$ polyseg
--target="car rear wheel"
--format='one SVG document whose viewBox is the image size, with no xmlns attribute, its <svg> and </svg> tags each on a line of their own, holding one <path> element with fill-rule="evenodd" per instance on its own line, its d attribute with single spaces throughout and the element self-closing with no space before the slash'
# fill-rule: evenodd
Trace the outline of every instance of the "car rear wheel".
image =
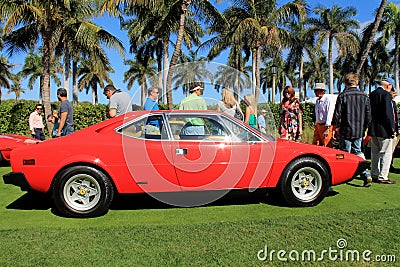
<svg viewBox="0 0 400 267">
<path fill-rule="evenodd" d="M 316 205 L 322 201 L 326 194 L 330 185 L 328 172 L 323 164 L 320 160 L 313 158 L 308 157 L 296 159 L 285 168 L 280 180 L 280 190 L 285 201 L 290 205 L 303 207 Z"/>
<path fill-rule="evenodd" d="M 53 188 L 53 195 L 55 206 L 62 215 L 69 217 L 94 217 L 102 215 L 106 213 L 112 201 L 114 193 L 112 184 L 109 178 L 101 171 L 92 167 L 86 166 L 74 166 L 63 171 L 55 180 Z"/>
</svg>

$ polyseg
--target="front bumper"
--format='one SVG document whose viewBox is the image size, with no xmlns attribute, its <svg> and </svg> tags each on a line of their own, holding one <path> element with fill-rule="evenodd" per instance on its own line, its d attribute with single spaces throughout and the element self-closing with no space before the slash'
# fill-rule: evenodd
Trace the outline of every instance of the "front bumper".
<svg viewBox="0 0 400 267">
<path fill-rule="evenodd" d="M 3 179 L 5 184 L 11 184 L 20 187 L 22 191 L 28 191 L 32 189 L 23 172 L 12 172 L 4 175 L 3 174 Z"/>
<path fill-rule="evenodd" d="M 353 178 L 361 174 L 362 172 L 370 167 L 370 162 L 368 161 L 361 161 L 358 166 L 353 176 Z"/>
</svg>

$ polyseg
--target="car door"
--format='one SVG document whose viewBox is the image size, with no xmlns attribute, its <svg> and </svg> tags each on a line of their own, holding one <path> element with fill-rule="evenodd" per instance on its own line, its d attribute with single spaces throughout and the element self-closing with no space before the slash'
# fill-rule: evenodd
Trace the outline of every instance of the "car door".
<svg viewBox="0 0 400 267">
<path fill-rule="evenodd" d="M 165 122 L 162 114 L 150 114 L 135 120 L 126 124 L 117 131 L 123 135 L 122 142 L 125 160 L 135 184 L 139 186 L 144 192 L 174 192 L 182 190 L 178 182 L 172 160 L 171 143 L 168 139 L 168 135 L 165 135 Z"/>
<path fill-rule="evenodd" d="M 263 181 L 268 173 L 272 162 L 271 153 L 266 153 L 264 148 L 268 147 L 267 142 L 236 121 L 220 114 L 198 114 L 194 113 L 182 114 L 176 114 L 172 113 L 167 116 L 174 140 L 171 144 L 171 148 L 176 175 L 183 191 L 211 190 L 224 189 L 256 187 Z M 204 123 L 201 123 L 204 128 L 203 134 L 185 134 L 185 128 L 191 125 L 194 121 L 197 125 L 200 120 Z M 251 182 L 257 181 L 254 185 Z"/>
</svg>

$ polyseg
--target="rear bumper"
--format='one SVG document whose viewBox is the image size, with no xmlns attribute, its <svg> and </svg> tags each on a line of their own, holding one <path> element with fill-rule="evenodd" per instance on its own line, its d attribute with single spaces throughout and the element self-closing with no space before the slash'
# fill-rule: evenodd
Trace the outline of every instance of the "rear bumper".
<svg viewBox="0 0 400 267">
<path fill-rule="evenodd" d="M 353 178 L 359 175 L 365 170 L 370 167 L 370 162 L 368 161 L 361 161 L 358 166 L 353 176 Z"/>
<path fill-rule="evenodd" d="M 22 191 L 26 191 L 31 190 L 31 187 L 24 174 L 25 173 L 19 172 L 13 172 L 3 175 L 3 179 L 5 184 L 11 184 L 20 187 Z"/>
</svg>

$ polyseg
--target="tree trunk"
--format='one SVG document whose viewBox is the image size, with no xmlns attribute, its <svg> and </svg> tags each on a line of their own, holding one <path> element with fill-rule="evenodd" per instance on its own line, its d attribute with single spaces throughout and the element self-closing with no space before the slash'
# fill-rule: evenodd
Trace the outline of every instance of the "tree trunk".
<svg viewBox="0 0 400 267">
<path fill-rule="evenodd" d="M 397 41 L 396 43 L 395 48 L 395 62 L 394 66 L 395 82 L 395 87 L 394 89 L 398 94 L 399 90 L 399 61 L 400 55 L 399 57 L 400 52 L 399 45 L 400 45 Z M 396 40 L 400 39 L 396 36 Z M 394 34 L 396 35 L 398 34 Z"/>
<path fill-rule="evenodd" d="M 356 69 L 356 74 L 359 75 L 366 59 L 371 48 L 379 25 L 382 18 L 385 6 L 386 6 L 387 0 L 382 0 L 377 12 L 374 22 L 374 25 L 366 47 L 362 53 L 361 57 Z M 398 88 L 398 84 L 396 84 L 396 88 Z"/>
<path fill-rule="evenodd" d="M 252 93 L 255 97 L 256 95 L 256 73 L 257 55 L 257 49 L 255 48 L 253 49 L 252 50 Z"/>
<path fill-rule="evenodd" d="M 146 79 L 144 78 L 140 79 L 142 80 L 141 83 L 141 105 L 143 108 L 146 98 Z"/>
<path fill-rule="evenodd" d="M 50 94 L 50 69 L 53 51 L 51 43 L 51 34 L 45 33 L 42 34 L 43 44 L 43 51 L 42 49 L 43 56 L 42 60 L 43 68 L 43 79 L 41 79 L 41 82 L 40 87 L 43 92 L 44 100 L 44 108 L 45 118 L 52 113 L 51 109 Z M 46 125 L 49 132 L 51 132 L 52 124 L 46 120 Z"/>
<path fill-rule="evenodd" d="M 300 101 L 304 101 L 306 98 L 306 92 L 303 80 L 304 73 L 303 75 L 304 67 L 304 62 L 303 57 L 300 57 L 299 72 L 299 81 L 298 79 L 299 93 Z"/>
<path fill-rule="evenodd" d="M 240 72 L 240 67 L 239 56 L 240 56 L 236 50 L 237 50 L 235 46 L 235 49 L 235 69 L 236 67 L 235 73 L 234 90 L 236 93 L 237 101 L 239 102 L 241 101 L 240 90 L 240 86 L 239 82 L 240 76 L 239 78 Z"/>
<path fill-rule="evenodd" d="M 92 93 L 92 104 L 94 105 L 98 104 L 98 90 L 97 83 L 96 81 L 92 81 L 91 83 Z"/>
<path fill-rule="evenodd" d="M 255 98 L 257 104 L 259 100 L 260 90 L 260 69 L 261 53 L 261 49 L 259 45 L 258 45 L 256 50 L 256 54 L 255 71 Z"/>
<path fill-rule="evenodd" d="M 44 99 L 43 96 L 43 89 L 42 85 L 43 75 L 44 74 L 40 75 L 39 80 L 40 87 L 39 90 L 39 103 L 42 104 L 43 104 Z"/>
<path fill-rule="evenodd" d="M 168 71 L 166 88 L 167 92 L 167 101 L 168 107 L 171 111 L 173 109 L 172 88 L 172 76 L 174 71 L 173 69 L 176 64 L 181 51 L 182 40 L 184 31 L 185 17 L 188 4 L 184 3 L 182 5 L 182 12 L 180 16 L 179 28 L 178 33 L 176 44 L 171 60 L 169 69 Z"/>
<path fill-rule="evenodd" d="M 70 94 L 70 63 L 71 59 L 69 54 L 67 51 L 66 54 L 64 57 L 64 68 L 63 73 L 64 71 L 64 77 L 63 86 L 67 91 L 67 96 L 71 95 Z"/>
<path fill-rule="evenodd" d="M 163 57 L 163 53 L 162 51 L 158 53 L 157 54 L 157 67 L 158 85 L 160 93 L 159 97 L 163 98 L 163 78 L 162 65 Z M 161 46 L 161 50 L 163 49 Z M 161 100 L 159 99 L 158 99 L 159 101 Z"/>
<path fill-rule="evenodd" d="M 164 41 L 163 48 L 164 53 L 163 54 L 163 63 L 164 67 L 163 76 L 163 98 L 163 103 L 166 104 L 167 104 L 167 78 L 169 70 L 169 53 L 168 49 L 169 47 L 169 43 L 168 41 Z"/>
<path fill-rule="evenodd" d="M 78 73 L 77 75 L 78 69 L 77 63 L 74 59 L 72 69 L 72 76 L 73 94 L 73 103 L 74 105 L 78 104 L 78 91 L 79 93 L 78 84 Z"/>
<path fill-rule="evenodd" d="M 334 90 L 334 81 L 333 64 L 332 54 L 333 48 L 333 39 L 331 35 L 330 35 L 328 40 L 329 44 L 328 53 L 329 74 L 329 93 L 332 94 L 333 94 Z"/>
<path fill-rule="evenodd" d="M 275 96 L 276 90 L 276 74 L 273 74 L 272 77 L 272 101 L 271 99 L 272 103 L 275 103 L 276 94 Z"/>
</svg>

